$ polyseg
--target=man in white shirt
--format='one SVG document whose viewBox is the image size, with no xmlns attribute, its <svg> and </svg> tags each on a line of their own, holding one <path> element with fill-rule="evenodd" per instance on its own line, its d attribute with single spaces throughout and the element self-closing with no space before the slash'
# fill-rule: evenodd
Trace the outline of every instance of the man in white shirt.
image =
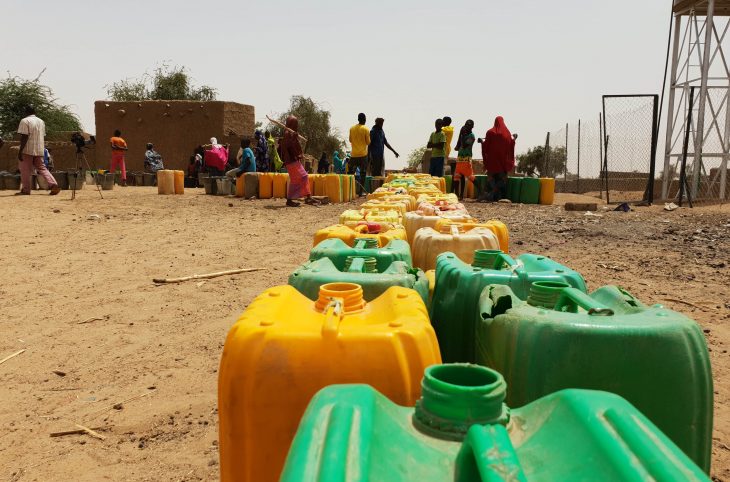
<svg viewBox="0 0 730 482">
<path fill-rule="evenodd" d="M 38 174 L 45 179 L 50 189 L 50 195 L 55 195 L 59 193 L 60 189 L 55 179 L 46 168 L 43 160 L 45 145 L 44 141 L 45 133 L 45 123 L 39 118 L 35 116 L 35 110 L 33 106 L 28 106 L 25 111 L 26 117 L 21 120 L 18 128 L 18 132 L 21 136 L 20 147 L 18 157 L 21 176 L 21 191 L 15 195 L 30 195 L 31 188 L 32 172 L 34 167 Z"/>
</svg>

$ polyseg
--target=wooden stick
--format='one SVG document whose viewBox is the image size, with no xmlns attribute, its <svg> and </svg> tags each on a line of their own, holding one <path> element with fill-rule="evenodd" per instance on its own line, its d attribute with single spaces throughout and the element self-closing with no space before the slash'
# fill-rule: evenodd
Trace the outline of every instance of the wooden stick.
<svg viewBox="0 0 730 482">
<path fill-rule="evenodd" d="M 50 437 L 58 437 L 70 435 L 76 435 L 83 434 L 87 433 L 87 430 L 98 431 L 96 430 L 101 430 L 105 427 L 96 427 L 92 429 L 80 429 L 72 430 L 57 432 L 50 433 Z"/>
<path fill-rule="evenodd" d="M 275 120 L 271 118 L 267 115 L 266 118 L 271 122 L 277 125 L 286 130 L 296 133 L 300 139 L 305 140 L 303 141 L 308 142 L 308 139 L 303 136 L 296 131 L 288 127 L 280 122 Z"/>
<path fill-rule="evenodd" d="M 7 361 L 21 354 L 26 351 L 26 349 L 22 349 L 0 360 L 0 364 L 2 364 Z"/>
<path fill-rule="evenodd" d="M 91 436 L 100 440 L 104 440 L 107 438 L 92 429 L 89 428 L 79 424 L 75 424 L 76 428 L 77 427 L 84 432 Z"/>
<path fill-rule="evenodd" d="M 118 406 L 122 406 L 124 404 L 135 400 L 140 399 L 149 395 L 156 392 L 156 388 L 142 394 L 131 397 L 108 406 L 91 413 L 94 414 L 98 414 L 98 413 L 110 410 Z"/>
<path fill-rule="evenodd" d="M 705 311 L 707 309 L 705 308 L 690 302 L 673 298 L 664 298 L 663 301 L 679 303 Z"/>
<path fill-rule="evenodd" d="M 208 279 L 223 276 L 256 271 L 265 270 L 268 268 L 247 268 L 243 269 L 236 269 L 199 275 L 195 275 L 178 278 L 157 278 L 153 279 L 154 283 L 162 284 L 169 283 L 179 283 L 192 280 L 201 279 Z"/>
<path fill-rule="evenodd" d="M 103 320 L 103 318 L 97 317 L 93 317 L 91 318 L 77 322 L 77 324 L 83 324 L 90 323 L 94 321 L 98 321 Z"/>
</svg>

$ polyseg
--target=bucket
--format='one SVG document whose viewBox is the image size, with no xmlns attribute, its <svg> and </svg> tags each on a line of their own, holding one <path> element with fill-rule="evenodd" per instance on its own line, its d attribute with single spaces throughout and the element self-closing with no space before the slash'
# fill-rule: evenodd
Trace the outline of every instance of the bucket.
<svg viewBox="0 0 730 482">
<path fill-rule="evenodd" d="M 5 189 L 12 190 L 20 190 L 20 175 L 9 174 L 9 175 L 4 176 Z"/>
<path fill-rule="evenodd" d="M 68 176 L 66 172 L 64 171 L 58 171 L 51 174 L 55 177 L 55 179 L 57 184 L 60 189 L 68 189 Z"/>
<path fill-rule="evenodd" d="M 36 175 L 36 181 L 39 189 L 42 190 L 47 190 L 49 189 L 49 185 L 45 178 L 44 177 L 40 175 Z"/>
<path fill-rule="evenodd" d="M 83 187 L 87 176 L 81 171 L 70 171 L 66 173 L 67 182 L 66 189 L 77 190 L 81 190 Z"/>
<path fill-rule="evenodd" d="M 143 173 L 143 185 L 146 186 L 154 186 L 155 184 L 156 179 L 156 175 L 152 173 Z"/>
<path fill-rule="evenodd" d="M 135 173 L 133 177 L 134 177 L 136 186 L 144 186 L 144 174 L 142 173 Z"/>
<path fill-rule="evenodd" d="M 217 195 L 217 186 L 214 178 L 208 176 L 203 178 L 202 177 L 203 186 L 205 190 L 206 195 Z"/>
<path fill-rule="evenodd" d="M 96 179 L 96 183 L 101 186 L 102 190 L 113 190 L 115 179 L 115 174 L 106 172 L 108 173 L 97 173 Z"/>
<path fill-rule="evenodd" d="M 198 187 L 204 187 L 204 179 L 209 177 L 209 174 L 204 172 L 199 172 L 198 175 L 197 179 L 198 183 Z"/>
<path fill-rule="evenodd" d="M 222 196 L 226 196 L 231 194 L 233 185 L 230 178 L 224 177 L 217 177 L 211 179 L 215 179 L 216 189 L 216 195 Z"/>
</svg>

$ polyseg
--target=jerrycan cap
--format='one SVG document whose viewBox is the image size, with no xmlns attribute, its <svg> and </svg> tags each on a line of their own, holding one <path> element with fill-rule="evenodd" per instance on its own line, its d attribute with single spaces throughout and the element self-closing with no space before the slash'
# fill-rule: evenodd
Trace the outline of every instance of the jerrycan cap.
<svg viewBox="0 0 730 482">
<path fill-rule="evenodd" d="M 330 305 L 339 300 L 343 314 L 352 313 L 363 309 L 366 303 L 363 296 L 363 291 L 362 286 L 354 283 L 329 283 L 321 286 L 319 292 L 319 296 L 315 304 L 315 309 L 319 312 L 325 312 Z"/>
<path fill-rule="evenodd" d="M 509 419 L 509 411 L 504 403 L 507 385 L 502 375 L 495 371 L 482 366 L 470 364 L 444 364 L 427 367 L 422 380 L 422 396 L 416 403 L 413 421 L 416 428 L 422 432 L 440 439 L 460 441 L 464 439 L 469 428 L 475 424 L 506 424 Z"/>
</svg>

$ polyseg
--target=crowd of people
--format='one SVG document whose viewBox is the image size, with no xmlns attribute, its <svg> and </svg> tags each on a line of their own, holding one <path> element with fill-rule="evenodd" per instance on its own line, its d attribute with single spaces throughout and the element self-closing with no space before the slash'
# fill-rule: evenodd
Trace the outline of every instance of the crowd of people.
<svg viewBox="0 0 730 482">
<path fill-rule="evenodd" d="M 277 123 L 284 133 L 278 144 L 270 132 L 256 129 L 253 138 L 244 137 L 234 158 L 229 157 L 229 144 L 220 144 L 214 136 L 208 144 L 197 146 L 190 158 L 187 175 L 192 185 L 197 185 L 198 174 L 204 172 L 211 176 L 239 177 L 245 173 L 258 172 L 288 172 L 290 177 L 287 206 L 300 206 L 296 199 L 304 199 L 308 205 L 317 202 L 311 195 L 301 142 L 307 140 L 298 133 L 299 123 L 295 116 L 289 116 L 284 124 Z M 494 126 L 488 130 L 483 138 L 477 138 L 473 132 L 475 122 L 469 118 L 456 135 L 456 160 L 450 156 L 455 132 L 451 118 L 447 116 L 435 120 L 435 130 L 430 134 L 426 147 L 431 150 L 429 174 L 443 178 L 447 162 L 453 178 L 453 191 L 463 200 L 467 180 L 474 182 L 473 149 L 475 142 L 480 143 L 484 170 L 489 175 L 489 187 L 480 200 L 497 201 L 507 197 L 507 174 L 514 170 L 516 134 L 511 133 L 501 116 L 495 117 Z M 357 116 L 358 122 L 349 129 L 350 150 L 341 157 L 339 150 L 334 150 L 331 161 L 323 151 L 316 168 L 319 174 L 334 173 L 355 175 L 358 195 L 363 194 L 366 175 L 383 176 L 385 169 L 385 147 L 398 158 L 400 154 L 389 144 L 383 128 L 385 120 L 381 117 L 376 118 L 370 130 L 366 125 L 367 117 L 363 112 Z M 34 171 L 45 180 L 52 196 L 61 190 L 49 169 L 53 159 L 44 142 L 46 124 L 35 115 L 34 107 L 29 105 L 18 129 L 21 139 L 18 157 L 21 176 L 21 189 L 18 195 L 30 194 L 31 175 Z M 111 153 L 110 172 L 121 171 L 121 185 L 126 185 L 127 175 L 125 159 L 129 147 L 120 130 L 116 130 L 110 139 Z M 153 143 L 147 143 L 144 159 L 144 172 L 154 173 L 165 168 L 162 155 L 155 150 Z"/>
</svg>

